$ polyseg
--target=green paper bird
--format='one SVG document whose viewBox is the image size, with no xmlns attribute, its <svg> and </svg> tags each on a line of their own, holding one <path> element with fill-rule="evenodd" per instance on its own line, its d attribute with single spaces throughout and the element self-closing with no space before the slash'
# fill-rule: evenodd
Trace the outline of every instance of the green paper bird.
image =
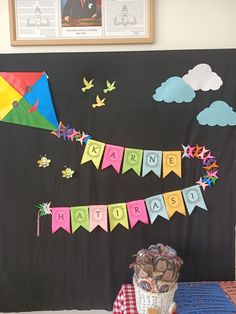
<svg viewBox="0 0 236 314">
<path fill-rule="evenodd" d="M 106 82 L 107 88 L 102 91 L 106 94 L 107 92 L 111 92 L 113 90 L 117 88 L 114 86 L 116 82 L 115 80 L 113 83 L 111 83 L 107 80 Z"/>
<path fill-rule="evenodd" d="M 89 81 L 88 82 L 84 76 L 83 81 L 83 82 L 85 86 L 81 88 L 82 92 L 86 92 L 85 91 L 90 89 L 95 86 L 92 84 L 94 80 L 95 79 L 93 79 Z"/>
</svg>

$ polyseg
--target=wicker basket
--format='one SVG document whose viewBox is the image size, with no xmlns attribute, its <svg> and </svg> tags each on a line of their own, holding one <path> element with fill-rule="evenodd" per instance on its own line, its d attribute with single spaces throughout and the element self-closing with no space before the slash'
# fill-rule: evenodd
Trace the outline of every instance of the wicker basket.
<svg viewBox="0 0 236 314">
<path fill-rule="evenodd" d="M 147 292 L 142 289 L 136 284 L 135 280 L 133 280 L 135 291 L 136 306 L 139 314 L 147 314 L 150 308 L 154 309 L 158 309 L 158 313 L 165 314 L 173 313 L 172 312 L 172 308 L 174 307 L 175 303 L 173 302 L 175 291 L 176 291 L 178 286 L 176 282 L 176 284 L 173 289 L 165 293 L 153 293 Z"/>
</svg>

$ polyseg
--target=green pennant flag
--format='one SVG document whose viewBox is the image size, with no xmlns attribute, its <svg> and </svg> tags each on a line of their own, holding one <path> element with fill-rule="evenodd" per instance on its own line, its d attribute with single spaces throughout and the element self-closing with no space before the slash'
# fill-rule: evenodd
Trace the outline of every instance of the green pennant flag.
<svg viewBox="0 0 236 314">
<path fill-rule="evenodd" d="M 88 207 L 86 206 L 78 206 L 76 207 L 71 207 L 70 209 L 71 217 L 72 233 L 74 233 L 80 226 L 89 231 L 89 222 Z"/>
<path fill-rule="evenodd" d="M 114 204 L 108 205 L 109 221 L 110 225 L 110 229 L 111 231 L 119 224 L 123 225 L 126 229 L 129 229 L 129 226 L 127 213 L 126 204 L 124 203 L 117 203 L 119 204 Z"/>
<path fill-rule="evenodd" d="M 138 176 L 140 176 L 141 172 L 143 150 L 139 149 L 125 148 L 124 158 L 123 163 L 122 174 L 123 174 L 129 170 L 132 169 L 135 171 Z"/>
<path fill-rule="evenodd" d="M 89 161 L 92 161 L 97 169 L 98 169 L 102 158 L 105 145 L 104 143 L 89 139 L 87 143 L 82 157 L 81 164 L 85 163 Z"/>
</svg>

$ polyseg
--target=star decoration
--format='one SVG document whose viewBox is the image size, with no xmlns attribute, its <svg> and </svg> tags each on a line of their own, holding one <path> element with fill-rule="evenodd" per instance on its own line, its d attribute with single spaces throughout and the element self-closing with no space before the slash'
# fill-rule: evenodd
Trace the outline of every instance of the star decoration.
<svg viewBox="0 0 236 314">
<path fill-rule="evenodd" d="M 196 145 L 195 150 L 194 157 L 199 158 L 199 153 L 202 151 L 203 147 L 203 146 Z"/>
<path fill-rule="evenodd" d="M 82 147 L 83 143 L 83 142 L 86 137 L 86 133 L 85 135 L 84 131 L 82 131 L 82 136 L 81 137 L 76 139 L 77 142 L 78 140 L 81 144 Z"/>
<path fill-rule="evenodd" d="M 207 160 L 215 158 L 213 155 L 212 156 L 210 151 L 207 155 L 208 156 L 203 157 L 203 162 L 204 164 Z"/>
<path fill-rule="evenodd" d="M 74 128 L 71 134 L 67 136 L 69 140 L 71 140 L 73 142 L 75 136 L 77 136 L 79 134 L 78 131 L 77 132 Z"/>
<path fill-rule="evenodd" d="M 216 171 L 211 172 L 213 171 L 207 171 L 207 176 L 208 178 L 212 178 L 213 177 L 218 179 L 220 177 L 217 176 L 218 170 L 214 170 Z"/>
<path fill-rule="evenodd" d="M 62 134 L 66 129 L 66 128 L 62 122 L 60 120 L 59 125 L 57 130 L 51 132 L 51 134 L 55 135 L 59 138 L 60 138 Z"/>
<path fill-rule="evenodd" d="M 215 185 L 217 180 L 219 179 L 215 177 L 210 177 L 211 180 L 214 185 Z"/>
<path fill-rule="evenodd" d="M 208 186 L 211 187 L 212 183 L 211 179 L 206 177 L 204 174 L 202 182 L 203 181 L 205 184 L 206 182 Z"/>
<path fill-rule="evenodd" d="M 83 141 L 86 145 L 88 141 L 88 140 L 92 138 L 92 136 L 88 134 L 86 134 L 86 136 L 84 140 Z"/>
<path fill-rule="evenodd" d="M 199 181 L 196 182 L 198 185 L 202 187 L 204 191 L 205 191 L 205 190 L 208 185 L 208 184 L 203 181 L 201 176 L 199 180 Z"/>
<path fill-rule="evenodd" d="M 205 168 L 203 169 L 210 170 L 214 168 L 219 168 L 219 167 L 216 162 L 215 160 L 212 164 L 206 167 L 202 167 Z"/>
<path fill-rule="evenodd" d="M 194 147 L 191 147 L 189 144 L 188 151 L 188 158 L 194 158 L 194 155 L 193 154 L 195 149 L 195 145 Z"/>
<path fill-rule="evenodd" d="M 183 149 L 184 151 L 183 152 L 182 159 L 186 157 L 189 158 L 191 158 L 188 156 L 188 152 L 187 152 L 189 148 L 189 145 L 185 146 L 182 144 Z"/>
<path fill-rule="evenodd" d="M 206 149 L 204 145 L 201 152 L 198 156 L 198 158 L 203 159 L 205 154 L 206 153 L 210 151 Z"/>
<path fill-rule="evenodd" d="M 212 162 L 216 161 L 215 157 L 213 160 L 213 158 L 208 160 L 204 163 L 202 164 L 205 166 L 209 166 Z"/>
</svg>

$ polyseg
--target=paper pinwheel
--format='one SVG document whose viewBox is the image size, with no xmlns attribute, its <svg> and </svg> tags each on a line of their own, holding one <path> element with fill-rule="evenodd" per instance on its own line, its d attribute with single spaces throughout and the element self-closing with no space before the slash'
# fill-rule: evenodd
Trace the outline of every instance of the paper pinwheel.
<svg viewBox="0 0 236 314">
<path fill-rule="evenodd" d="M 48 83 L 48 78 L 45 72 L 0 72 L 0 121 L 27 126 L 43 129 L 54 130 L 58 128 L 58 123 L 54 108 Z"/>
</svg>

